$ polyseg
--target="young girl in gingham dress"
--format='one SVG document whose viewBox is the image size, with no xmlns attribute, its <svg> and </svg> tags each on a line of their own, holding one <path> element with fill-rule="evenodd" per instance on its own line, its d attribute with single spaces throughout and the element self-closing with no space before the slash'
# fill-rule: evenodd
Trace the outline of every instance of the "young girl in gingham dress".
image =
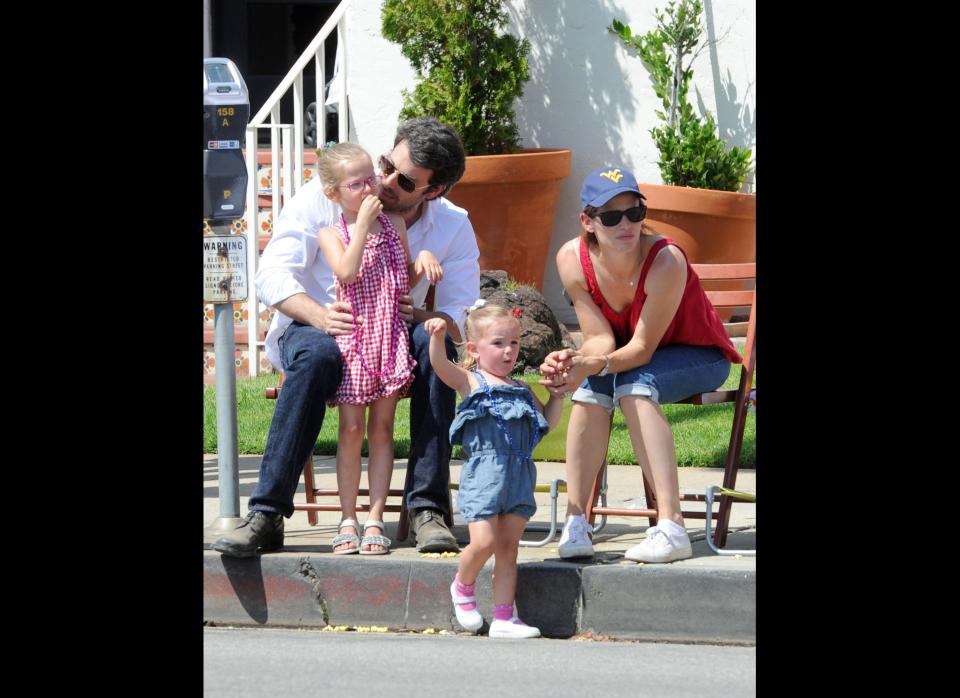
<svg viewBox="0 0 960 698">
<path fill-rule="evenodd" d="M 396 227 L 385 214 L 380 213 L 376 219 L 382 230 L 375 234 L 368 234 L 364 243 L 359 272 L 354 283 L 345 283 L 338 277 L 336 281 L 337 299 L 350 302 L 354 316 L 361 316 L 363 321 L 352 334 L 335 337 L 343 358 L 343 377 L 337 393 L 330 405 L 351 404 L 366 405 L 395 393 L 404 397 L 413 379 L 412 371 L 416 364 L 409 352 L 409 338 L 405 324 L 398 315 L 398 298 L 410 292 L 407 261 Z M 340 233 L 348 249 L 352 238 L 344 216 L 340 214 Z"/>
<path fill-rule="evenodd" d="M 339 405 L 339 427 L 337 461 L 337 479 L 343 517 L 333 544 L 334 554 L 387 554 L 391 541 L 385 537 L 382 515 L 393 469 L 393 423 L 397 401 L 406 394 L 413 379 L 414 360 L 410 354 L 408 328 L 399 315 L 399 298 L 407 294 L 423 270 L 433 283 L 442 271 L 431 253 L 424 251 L 411 263 L 404 220 L 396 214 L 384 214 L 378 196 L 380 178 L 374 174 L 371 157 L 356 144 L 340 143 L 321 151 L 317 166 L 327 196 L 342 208 L 338 226 L 320 229 L 317 240 L 335 275 L 338 300 L 350 302 L 355 328 L 352 333 L 334 337 L 343 357 L 341 385 L 330 405 Z M 371 509 L 360 541 L 359 526 L 355 517 L 361 470 L 360 460 L 367 405 L 370 409 L 367 437 L 369 448 L 368 471 Z"/>
</svg>

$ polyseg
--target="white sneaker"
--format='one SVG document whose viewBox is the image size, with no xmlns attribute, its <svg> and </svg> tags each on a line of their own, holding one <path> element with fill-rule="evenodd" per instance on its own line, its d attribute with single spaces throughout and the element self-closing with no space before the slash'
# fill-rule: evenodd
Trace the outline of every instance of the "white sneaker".
<svg viewBox="0 0 960 698">
<path fill-rule="evenodd" d="M 665 563 L 692 557 L 692 549 L 689 537 L 685 531 L 681 534 L 669 534 L 655 525 L 647 529 L 646 539 L 639 544 L 628 549 L 625 553 L 625 558 L 633 561 L 655 563 Z"/>
<path fill-rule="evenodd" d="M 489 633 L 489 637 L 494 638 L 507 638 L 524 639 L 537 637 L 541 636 L 538 628 L 526 625 L 518 617 L 514 616 L 509 620 L 493 620 L 490 625 Z"/>
<path fill-rule="evenodd" d="M 450 585 L 450 591 L 458 623 L 466 630 L 472 632 L 478 631 L 483 624 L 483 619 L 480 613 L 476 609 L 468 610 L 461 608 L 460 604 L 469 603 L 476 603 L 475 596 L 463 597 L 457 594 L 456 590 L 455 581 Z"/>
<path fill-rule="evenodd" d="M 568 519 L 564 526 L 558 548 L 560 558 L 591 557 L 595 554 L 592 543 L 592 526 L 586 523 L 584 518 L 577 516 Z"/>
</svg>

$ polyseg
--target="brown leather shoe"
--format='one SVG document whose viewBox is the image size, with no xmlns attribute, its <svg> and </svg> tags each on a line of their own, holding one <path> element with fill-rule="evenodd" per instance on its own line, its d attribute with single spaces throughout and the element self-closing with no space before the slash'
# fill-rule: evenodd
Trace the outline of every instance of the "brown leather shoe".
<svg viewBox="0 0 960 698">
<path fill-rule="evenodd" d="M 274 514 L 254 510 L 249 512 L 244 521 L 235 529 L 224 535 L 213 544 L 213 549 L 229 557 L 253 557 L 259 552 L 267 552 L 281 549 L 284 541 L 284 517 L 280 514 Z"/>
<path fill-rule="evenodd" d="M 455 538 L 448 528 L 440 512 L 430 509 L 419 509 L 413 518 L 411 526 L 416 538 L 417 550 L 421 552 L 458 552 L 460 549 Z"/>
</svg>

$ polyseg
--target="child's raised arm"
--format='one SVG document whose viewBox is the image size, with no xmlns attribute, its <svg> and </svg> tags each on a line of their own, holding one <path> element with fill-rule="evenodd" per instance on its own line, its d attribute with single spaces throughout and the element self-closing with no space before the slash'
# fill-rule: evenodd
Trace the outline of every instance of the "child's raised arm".
<svg viewBox="0 0 960 698">
<path fill-rule="evenodd" d="M 548 423 L 550 430 L 554 429 L 560 419 L 564 404 L 564 400 L 562 394 L 559 390 L 556 391 L 549 388 L 550 396 L 545 407 L 534 391 L 530 389 L 536 405 L 540 409 Z"/>
<path fill-rule="evenodd" d="M 462 397 L 466 397 L 471 391 L 469 379 L 469 374 L 466 370 L 450 361 L 447 357 L 444 342 L 447 326 L 446 321 L 441 318 L 430 318 L 424 323 L 424 327 L 430 336 L 429 354 L 432 367 L 436 374 L 447 386 L 456 390 Z"/>
<path fill-rule="evenodd" d="M 341 283 L 351 283 L 356 280 L 362 261 L 364 245 L 368 234 L 373 226 L 379 225 L 376 221 L 378 215 L 382 210 L 382 204 L 375 195 L 369 194 L 362 202 L 351 236 L 350 244 L 345 246 L 341 237 L 339 229 L 335 227 L 322 228 L 317 235 L 318 242 L 332 270 Z"/>
<path fill-rule="evenodd" d="M 415 287 L 425 273 L 431 284 L 435 284 L 441 280 L 443 276 L 442 267 L 434 254 L 427 250 L 422 250 L 418 255 L 416 260 L 412 259 L 409 247 L 408 236 L 405 223 L 400 217 L 393 214 L 389 214 L 397 230 L 404 252 L 408 267 L 408 273 L 410 288 Z"/>
</svg>

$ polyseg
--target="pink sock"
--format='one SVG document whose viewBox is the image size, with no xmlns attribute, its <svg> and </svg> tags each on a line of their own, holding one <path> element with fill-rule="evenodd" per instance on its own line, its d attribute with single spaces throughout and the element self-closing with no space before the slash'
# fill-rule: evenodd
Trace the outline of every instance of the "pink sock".
<svg viewBox="0 0 960 698">
<path fill-rule="evenodd" d="M 494 605 L 493 613 L 495 620 L 500 620 L 509 621 L 513 616 L 513 603 L 509 604 L 498 604 Z"/>
<path fill-rule="evenodd" d="M 455 578 L 455 589 L 458 595 L 464 597 L 474 596 L 476 582 L 471 585 L 464 585 L 460 580 L 458 573 Z M 464 610 L 476 610 L 476 602 L 471 602 L 467 603 L 456 604 Z"/>
</svg>

